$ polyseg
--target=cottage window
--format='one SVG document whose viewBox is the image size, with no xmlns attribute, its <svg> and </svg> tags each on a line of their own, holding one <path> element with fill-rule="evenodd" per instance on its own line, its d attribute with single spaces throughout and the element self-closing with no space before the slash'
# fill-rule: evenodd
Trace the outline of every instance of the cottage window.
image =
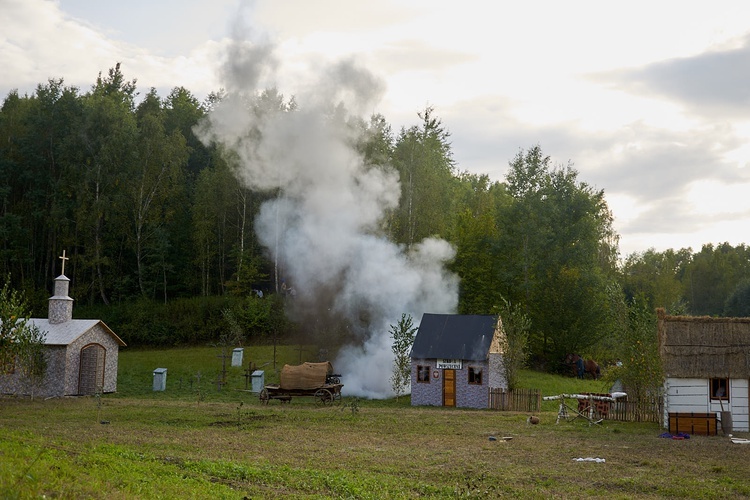
<svg viewBox="0 0 750 500">
<path fill-rule="evenodd" d="M 729 380 L 726 378 L 714 378 L 710 379 L 711 399 L 720 400 L 729 400 Z"/>
<path fill-rule="evenodd" d="M 417 382 L 424 383 L 430 383 L 430 366 L 418 365 L 417 368 Z"/>
<path fill-rule="evenodd" d="M 468 369 L 468 383 L 471 384 L 482 385 L 482 369 L 479 367 L 474 367 L 470 366 Z"/>
</svg>

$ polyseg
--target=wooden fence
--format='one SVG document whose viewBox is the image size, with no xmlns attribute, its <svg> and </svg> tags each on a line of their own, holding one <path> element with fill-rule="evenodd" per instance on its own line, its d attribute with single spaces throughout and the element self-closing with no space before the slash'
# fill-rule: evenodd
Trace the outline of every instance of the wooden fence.
<svg viewBox="0 0 750 500">
<path fill-rule="evenodd" d="M 603 401 L 591 401 L 588 399 L 578 399 L 578 411 L 581 413 L 587 413 L 593 402 L 593 418 L 618 421 L 645 422 L 661 423 L 663 416 L 663 397 L 652 397 L 635 401 L 619 400 L 613 402 Z M 599 396 L 611 396 L 607 394 L 593 394 Z"/>
<path fill-rule="evenodd" d="M 663 397 L 655 397 L 636 401 L 596 402 L 593 416 L 598 419 L 618 421 L 645 422 L 661 423 L 663 418 Z M 489 393 L 489 408 L 502 411 L 537 412 L 541 411 L 542 394 L 539 389 L 517 389 L 510 391 L 503 388 L 490 388 Z M 579 400 L 579 411 L 587 412 L 590 401 L 586 400 Z"/>
<path fill-rule="evenodd" d="M 513 411 L 536 412 L 540 411 L 542 398 L 540 389 L 516 389 L 511 391 L 504 388 L 489 388 L 489 408 L 504 411 Z"/>
<path fill-rule="evenodd" d="M 653 398 L 648 398 L 637 401 L 617 401 L 609 404 L 609 409 L 606 415 L 601 416 L 607 420 L 662 423 L 663 417 L 663 397 L 655 397 Z"/>
</svg>

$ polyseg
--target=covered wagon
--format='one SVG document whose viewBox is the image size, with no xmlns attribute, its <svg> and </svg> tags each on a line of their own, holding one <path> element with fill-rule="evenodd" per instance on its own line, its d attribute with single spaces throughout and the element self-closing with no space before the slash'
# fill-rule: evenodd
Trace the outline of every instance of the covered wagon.
<svg viewBox="0 0 750 500">
<path fill-rule="evenodd" d="M 276 399 L 282 402 L 289 402 L 293 396 L 303 396 L 314 397 L 319 404 L 332 404 L 341 400 L 341 385 L 339 375 L 333 373 L 333 368 L 330 362 L 324 362 L 316 363 L 306 362 L 300 365 L 284 365 L 280 375 L 280 383 L 266 385 L 259 394 L 259 400 L 266 405 L 270 399 Z"/>
</svg>

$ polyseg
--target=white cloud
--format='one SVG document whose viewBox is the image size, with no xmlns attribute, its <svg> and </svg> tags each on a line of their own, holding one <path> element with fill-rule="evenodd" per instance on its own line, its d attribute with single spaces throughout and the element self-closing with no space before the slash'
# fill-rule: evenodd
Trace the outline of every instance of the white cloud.
<svg viewBox="0 0 750 500">
<path fill-rule="evenodd" d="M 371 2 L 290 0 L 284 1 L 196 0 L 132 1 L 121 5 L 85 0 L 0 0 L 0 96 L 15 88 L 27 93 L 49 78 L 64 78 L 66 84 L 89 90 L 97 75 L 121 62 L 126 79 L 137 78 L 141 94 L 153 86 L 163 94 L 175 86 L 184 86 L 200 98 L 223 85 L 217 73 L 231 38 L 274 42 L 278 65 L 273 82 L 287 96 L 306 93 L 319 70 L 336 60 L 353 58 L 385 83 L 383 98 L 367 111 L 383 113 L 395 129 L 417 123 L 416 112 L 431 104 L 451 134 L 458 167 L 501 179 L 517 150 L 538 144 L 559 163 L 573 162 L 580 179 L 605 190 L 620 224 L 622 248 L 637 249 L 647 241 L 674 241 L 675 247 L 692 238 L 690 246 L 699 247 L 703 238 L 722 239 L 715 231 L 726 230 L 725 240 L 742 233 L 739 223 L 750 225 L 744 200 L 731 197 L 748 179 L 750 120 L 746 119 L 750 100 L 744 76 L 750 51 L 749 4 L 740 0 L 698 4 L 671 0 L 656 2 L 635 1 L 620 5 L 591 0 L 579 2 L 536 1 L 508 3 L 428 0 Z M 677 200 L 689 199 L 705 181 L 721 187 L 722 206 L 691 201 L 689 215 L 669 215 Z"/>
<path fill-rule="evenodd" d="M 710 220 L 719 216 L 726 216 L 730 219 L 750 215 L 750 182 L 728 184 L 719 180 L 709 179 L 693 182 L 688 186 L 686 195 L 684 200 L 686 204 L 688 212 L 698 217 L 705 217 Z M 750 237 L 750 226 L 745 229 Z"/>
</svg>

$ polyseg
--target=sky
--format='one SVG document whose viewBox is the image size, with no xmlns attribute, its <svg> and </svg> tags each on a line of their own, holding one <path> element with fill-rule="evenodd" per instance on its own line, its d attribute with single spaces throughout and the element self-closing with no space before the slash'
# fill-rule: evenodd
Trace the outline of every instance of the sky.
<svg viewBox="0 0 750 500">
<path fill-rule="evenodd" d="M 200 99 L 228 85 L 222 70 L 236 41 L 273 48 L 274 70 L 258 77 L 259 86 L 277 88 L 286 96 L 309 94 L 321 72 L 342 60 L 364 68 L 382 83 L 382 96 L 361 114 L 381 113 L 396 131 L 420 123 L 417 113 L 430 105 L 449 133 L 457 168 L 503 181 L 510 161 L 521 151 L 538 144 L 555 165 L 573 165 L 581 181 L 603 191 L 614 216 L 622 257 L 638 251 L 688 248 L 698 251 L 706 243 L 750 244 L 750 23 L 750 4 L 744 1 L 663 1 L 657 2 L 545 1 L 505 2 L 428 0 L 363 2 L 340 0 L 159 0 L 102 1 L 98 0 L 0 0 L 0 99 L 14 89 L 26 95 L 51 78 L 62 78 L 65 84 L 88 92 L 100 72 L 104 74 L 118 62 L 127 80 L 135 79 L 142 96 L 153 86 L 164 98 L 174 86 L 184 86 Z"/>
</svg>

